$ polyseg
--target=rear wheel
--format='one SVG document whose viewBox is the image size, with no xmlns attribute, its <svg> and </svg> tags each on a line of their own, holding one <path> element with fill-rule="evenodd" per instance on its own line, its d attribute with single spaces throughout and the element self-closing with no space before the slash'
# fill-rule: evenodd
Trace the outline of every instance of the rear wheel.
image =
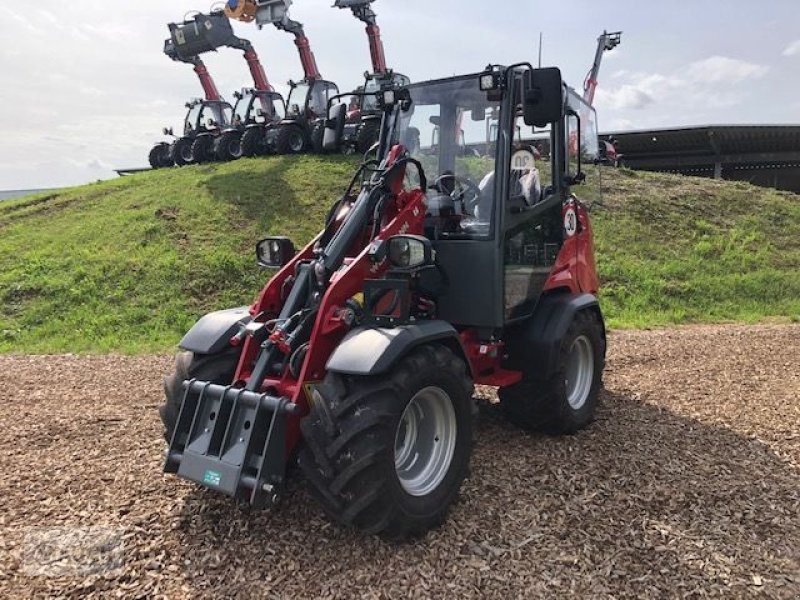
<svg viewBox="0 0 800 600">
<path fill-rule="evenodd" d="M 216 143 L 216 158 L 221 161 L 227 161 L 236 160 L 242 157 L 242 134 L 237 131 L 229 131 L 221 136 Z"/>
<path fill-rule="evenodd" d="M 591 310 L 577 313 L 566 333 L 560 347 L 556 372 L 550 379 L 542 380 L 526 374 L 521 382 L 500 390 L 501 409 L 509 421 L 525 429 L 542 431 L 551 435 L 572 434 L 584 428 L 592 421 L 598 403 L 605 357 L 605 344 L 602 324 L 597 314 Z"/>
<path fill-rule="evenodd" d="M 280 128 L 277 135 L 276 147 L 279 154 L 298 154 L 303 152 L 306 148 L 305 134 L 300 127 L 293 125 L 288 125 Z"/>
<path fill-rule="evenodd" d="M 473 424 L 472 384 L 463 361 L 445 346 L 434 345 L 417 348 L 389 373 L 379 377 L 344 376 L 330 372 L 314 394 L 310 416 L 301 423 L 305 444 L 298 459 L 312 492 L 328 515 L 337 521 L 365 532 L 395 539 L 420 535 L 442 523 L 466 476 L 472 446 Z"/>
<path fill-rule="evenodd" d="M 175 165 L 182 166 L 192 164 L 193 160 L 192 148 L 193 144 L 193 140 L 190 138 L 183 137 L 185 138 L 180 138 L 173 144 L 171 152 L 171 158 Z"/>
<path fill-rule="evenodd" d="M 378 142 L 380 135 L 380 129 L 381 125 L 380 120 L 373 119 L 362 122 L 359 128 L 356 141 L 358 153 L 363 155 L 373 147 Z"/>
<path fill-rule="evenodd" d="M 265 153 L 264 138 L 264 133 L 262 129 L 257 127 L 252 127 L 245 130 L 241 138 L 241 151 L 243 156 L 248 157 L 254 157 Z"/>
<path fill-rule="evenodd" d="M 164 428 L 164 437 L 169 444 L 176 425 L 183 397 L 182 384 L 185 380 L 196 379 L 222 385 L 231 383 L 233 379 L 238 362 L 240 353 L 238 349 L 233 349 L 227 352 L 216 355 L 200 355 L 189 352 L 181 352 L 176 355 L 175 364 L 175 370 L 171 376 L 164 378 L 165 403 L 158 409 Z"/>
</svg>

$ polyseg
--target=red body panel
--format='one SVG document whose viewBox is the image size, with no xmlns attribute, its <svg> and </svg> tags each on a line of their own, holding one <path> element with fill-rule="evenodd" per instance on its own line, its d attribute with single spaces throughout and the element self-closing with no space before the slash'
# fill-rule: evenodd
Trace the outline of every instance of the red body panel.
<svg viewBox="0 0 800 600">
<path fill-rule="evenodd" d="M 599 285 L 594 257 L 594 246 L 590 221 L 585 206 L 573 196 L 565 205 L 562 210 L 565 226 L 565 239 L 550 276 L 544 287 L 545 292 L 563 289 L 575 294 L 580 293 L 597 293 Z M 566 226 L 569 220 L 571 224 L 568 229 Z"/>
<path fill-rule="evenodd" d="M 387 69 L 384 47 L 381 36 L 380 27 L 375 24 L 367 24 L 366 31 L 368 36 L 369 42 L 371 59 L 374 73 L 379 74 L 385 73 Z"/>
<path fill-rule="evenodd" d="M 220 101 L 221 97 L 215 84 L 210 74 L 201 59 L 198 59 L 194 66 L 194 70 L 199 79 L 207 101 Z"/>
<path fill-rule="evenodd" d="M 247 61 L 254 83 L 255 89 L 261 91 L 273 91 L 273 88 L 269 82 L 264 69 L 255 50 L 251 48 L 244 52 L 245 61 Z"/>
<path fill-rule="evenodd" d="M 295 43 L 298 49 L 302 66 L 305 74 L 305 78 L 309 80 L 320 80 L 321 76 L 315 58 L 313 51 L 311 49 L 309 39 L 304 35 L 298 34 L 295 38 Z"/>
</svg>

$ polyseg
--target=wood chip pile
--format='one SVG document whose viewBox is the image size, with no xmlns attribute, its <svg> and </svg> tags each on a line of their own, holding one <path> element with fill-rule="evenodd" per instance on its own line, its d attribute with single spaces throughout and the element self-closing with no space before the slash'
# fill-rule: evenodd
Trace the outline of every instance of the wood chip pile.
<svg viewBox="0 0 800 600">
<path fill-rule="evenodd" d="M 519 432 L 488 411 L 481 425 L 469 480 L 446 525 L 419 541 L 397 546 L 342 530 L 327 521 L 296 478 L 280 511 L 255 513 L 237 507 L 224 497 L 161 474 L 163 443 L 156 409 L 161 400 L 161 376 L 171 369 L 170 357 L 0 357 L 0 598 L 63 597 L 185 598 L 268 597 L 305 598 L 636 597 L 800 597 L 800 325 L 705 327 L 612 334 L 603 405 L 591 429 L 569 438 L 555 439 Z"/>
</svg>

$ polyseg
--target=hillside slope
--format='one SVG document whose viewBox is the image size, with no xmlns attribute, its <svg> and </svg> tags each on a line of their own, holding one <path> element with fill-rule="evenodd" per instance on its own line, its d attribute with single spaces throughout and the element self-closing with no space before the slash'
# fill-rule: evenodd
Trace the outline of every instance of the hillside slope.
<svg viewBox="0 0 800 600">
<path fill-rule="evenodd" d="M 308 240 L 320 227 L 330 203 L 344 190 L 356 162 L 351 158 L 279 157 L 155 172 L 1 203 L 0 217 L 0 351 L 49 352 L 163 351 L 172 347 L 198 316 L 213 309 L 250 303 L 266 276 L 253 262 L 254 241 L 268 235 L 289 235 L 298 245 Z M 800 309 L 800 197 L 738 183 L 610 170 L 605 171 L 606 198 L 593 212 L 600 270 L 604 283 L 602 302 L 611 326 L 622 327 L 733 320 L 752 321 L 775 316 L 798 318 Z"/>
</svg>

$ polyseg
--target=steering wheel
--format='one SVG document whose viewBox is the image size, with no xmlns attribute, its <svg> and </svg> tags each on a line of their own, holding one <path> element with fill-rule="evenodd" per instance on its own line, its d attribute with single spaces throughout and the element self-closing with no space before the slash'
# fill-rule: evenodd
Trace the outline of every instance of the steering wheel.
<svg viewBox="0 0 800 600">
<path fill-rule="evenodd" d="M 458 185 L 454 187 L 453 191 L 449 194 L 454 201 L 463 202 L 464 210 L 465 214 L 474 215 L 474 211 L 479 202 L 482 192 L 478 186 L 469 178 L 449 173 L 445 173 L 437 178 L 432 187 L 443 193 L 446 193 L 441 183 L 446 180 L 451 180 Z"/>
</svg>

